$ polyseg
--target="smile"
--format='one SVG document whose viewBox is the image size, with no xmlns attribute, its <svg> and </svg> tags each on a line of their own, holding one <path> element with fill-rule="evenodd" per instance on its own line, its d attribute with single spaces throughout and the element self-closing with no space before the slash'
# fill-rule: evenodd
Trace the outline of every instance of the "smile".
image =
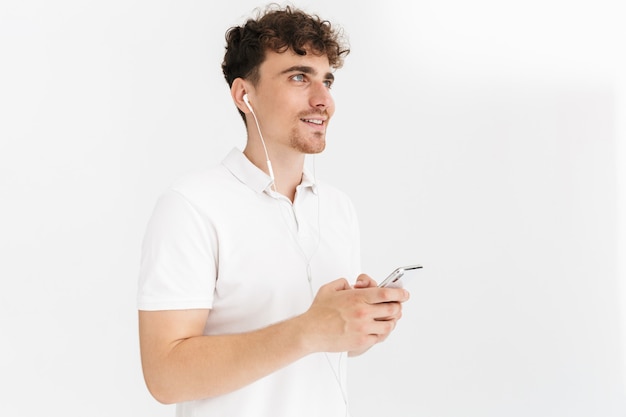
<svg viewBox="0 0 626 417">
<path fill-rule="evenodd" d="M 324 123 L 324 121 L 323 120 L 315 119 L 300 119 L 303 121 L 308 123 L 312 123 L 318 125 L 323 125 Z"/>
</svg>

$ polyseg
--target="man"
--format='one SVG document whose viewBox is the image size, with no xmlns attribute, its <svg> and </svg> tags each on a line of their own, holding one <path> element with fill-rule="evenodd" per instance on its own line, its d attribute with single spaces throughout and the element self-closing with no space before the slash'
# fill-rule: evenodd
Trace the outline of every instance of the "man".
<svg viewBox="0 0 626 417">
<path fill-rule="evenodd" d="M 409 298 L 404 289 L 377 288 L 375 281 L 360 271 L 358 226 L 353 206 L 344 194 L 304 172 L 304 156 L 321 152 L 325 146 L 326 130 L 335 108 L 330 89 L 334 79 L 333 70 L 341 66 L 348 51 L 336 30 L 327 22 L 296 9 L 272 7 L 262 15 L 228 31 L 223 69 L 233 100 L 245 122 L 248 136 L 244 152 L 234 149 L 218 167 L 178 180 L 159 200 L 145 234 L 138 297 L 142 365 L 147 386 L 158 402 L 177 403 L 177 416 L 343 416 L 348 414 L 345 381 L 346 355 L 358 355 L 385 339 L 401 316 L 401 303 Z M 353 286 L 348 283 L 358 277 Z"/>
</svg>

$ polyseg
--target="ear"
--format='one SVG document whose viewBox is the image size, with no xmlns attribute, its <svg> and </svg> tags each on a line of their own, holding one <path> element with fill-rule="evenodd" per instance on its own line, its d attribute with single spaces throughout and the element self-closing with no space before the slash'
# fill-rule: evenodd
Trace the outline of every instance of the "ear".
<svg viewBox="0 0 626 417">
<path fill-rule="evenodd" d="M 249 109 L 244 101 L 244 95 L 248 93 L 247 84 L 242 78 L 236 78 L 233 82 L 230 90 L 232 99 L 235 104 L 240 111 L 246 114 L 250 113 L 250 109 Z"/>
</svg>

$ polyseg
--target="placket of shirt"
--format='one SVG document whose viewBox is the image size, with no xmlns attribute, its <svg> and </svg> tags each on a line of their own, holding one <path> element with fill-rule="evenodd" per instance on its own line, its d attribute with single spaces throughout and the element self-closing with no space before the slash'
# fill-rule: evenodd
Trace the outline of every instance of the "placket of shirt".
<svg viewBox="0 0 626 417">
<path fill-rule="evenodd" d="M 310 187 L 298 187 L 293 204 L 290 200 L 283 196 L 279 199 L 283 216 L 287 222 L 293 238 L 303 256 L 307 267 L 317 248 L 319 235 L 317 230 L 318 226 L 318 216 L 317 212 L 318 208 L 315 199 L 318 197 L 311 191 Z"/>
</svg>

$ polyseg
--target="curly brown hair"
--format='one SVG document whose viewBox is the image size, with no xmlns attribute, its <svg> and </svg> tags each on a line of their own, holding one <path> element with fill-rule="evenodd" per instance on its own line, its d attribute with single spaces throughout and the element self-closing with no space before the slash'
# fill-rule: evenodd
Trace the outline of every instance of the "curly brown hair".
<svg viewBox="0 0 626 417">
<path fill-rule="evenodd" d="M 280 53 L 284 52 L 289 49 L 300 55 L 306 55 L 308 51 L 314 54 L 327 56 L 331 67 L 335 69 L 341 68 L 345 57 L 349 52 L 348 43 L 341 30 L 331 26 L 330 22 L 323 20 L 318 16 L 308 14 L 298 9 L 288 6 L 282 8 L 276 4 L 271 4 L 254 19 L 249 19 L 244 25 L 231 27 L 226 33 L 226 50 L 222 67 L 224 76 L 230 88 L 235 79 L 240 77 L 248 80 L 254 84 L 258 81 L 259 74 L 258 70 L 265 58 L 265 52 L 269 50 Z"/>
</svg>

